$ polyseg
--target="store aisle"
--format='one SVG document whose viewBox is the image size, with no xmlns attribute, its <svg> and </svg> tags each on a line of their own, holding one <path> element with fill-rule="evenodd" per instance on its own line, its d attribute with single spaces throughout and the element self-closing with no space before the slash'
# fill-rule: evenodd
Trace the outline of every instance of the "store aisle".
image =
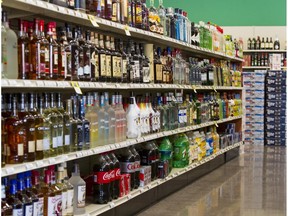
<svg viewBox="0 0 288 216">
<path fill-rule="evenodd" d="M 275 147 L 249 146 L 245 145 L 245 154 L 244 154 L 227 163 L 209 174 L 199 179 L 183 189 L 164 199 L 150 208 L 143 211 L 138 216 L 203 216 L 205 215 L 210 216 L 282 216 L 286 215 L 286 147 Z"/>
</svg>

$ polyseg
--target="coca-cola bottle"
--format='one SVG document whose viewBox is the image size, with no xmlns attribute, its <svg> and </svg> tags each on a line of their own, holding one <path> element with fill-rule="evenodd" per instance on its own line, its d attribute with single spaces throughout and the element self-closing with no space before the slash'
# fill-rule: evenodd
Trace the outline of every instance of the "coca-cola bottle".
<svg viewBox="0 0 288 216">
<path fill-rule="evenodd" d="M 133 188 L 137 189 L 140 185 L 140 181 L 139 177 L 140 171 L 140 156 L 136 150 L 134 146 L 130 146 L 130 150 L 134 156 L 135 160 L 134 166 L 135 172 L 135 187 Z"/>
<path fill-rule="evenodd" d="M 113 152 L 110 152 L 109 155 L 110 158 L 113 163 L 114 171 L 115 178 L 114 179 L 113 193 L 112 197 L 113 199 L 117 199 L 119 197 L 120 191 L 120 181 L 121 177 L 120 164 L 117 158 Z"/>
<path fill-rule="evenodd" d="M 110 168 L 109 169 L 110 185 L 109 184 L 110 197 L 109 201 L 111 201 L 114 196 L 113 194 L 113 190 L 115 177 L 114 167 L 113 163 L 108 154 L 105 154 L 104 157 L 107 162 L 108 163 Z"/>
<path fill-rule="evenodd" d="M 158 175 L 157 173 L 158 171 L 158 167 L 160 160 L 160 156 L 158 147 L 155 142 L 152 141 L 151 144 L 154 150 L 155 154 L 154 158 L 155 168 L 155 175 L 154 179 L 151 180 L 153 180 L 157 179 Z"/>
<path fill-rule="evenodd" d="M 105 160 L 105 157 L 101 154 L 97 155 L 96 154 L 95 160 L 94 158 L 95 163 L 93 167 L 93 199 L 95 203 L 104 204 L 109 202 L 110 198 L 110 167 L 109 163 Z"/>
<path fill-rule="evenodd" d="M 130 174 L 130 184 L 131 190 L 133 190 L 135 186 L 135 170 L 134 168 L 135 158 L 131 151 L 127 148 L 122 148 L 124 149 L 120 149 L 119 153 L 119 157 L 120 169 L 122 174 Z"/>
<path fill-rule="evenodd" d="M 155 177 L 157 172 L 157 168 L 155 163 L 156 157 L 155 149 L 154 148 L 151 142 L 146 142 L 148 143 L 144 143 L 143 147 L 142 145 L 141 158 L 141 165 L 146 166 L 151 166 L 151 180 L 155 179 Z"/>
</svg>

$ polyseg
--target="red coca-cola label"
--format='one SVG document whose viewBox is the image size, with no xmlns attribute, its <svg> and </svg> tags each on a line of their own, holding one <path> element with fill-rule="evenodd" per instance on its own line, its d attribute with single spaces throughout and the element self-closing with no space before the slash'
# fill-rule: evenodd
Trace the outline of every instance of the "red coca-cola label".
<svg viewBox="0 0 288 216">
<path fill-rule="evenodd" d="M 120 168 L 116 168 L 114 169 L 115 175 L 115 180 L 119 180 L 121 177 L 121 173 Z"/>
<path fill-rule="evenodd" d="M 129 194 L 131 190 L 131 185 L 130 180 L 131 182 L 131 178 L 130 174 L 124 174 L 124 179 L 125 191 L 125 195 Z"/>
<path fill-rule="evenodd" d="M 120 175 L 120 184 L 119 197 L 121 197 L 125 195 L 125 180 L 123 179 L 125 179 L 124 175 Z"/>
<path fill-rule="evenodd" d="M 139 179 L 140 181 L 144 181 L 145 177 L 144 173 L 139 173 Z"/>
<path fill-rule="evenodd" d="M 101 171 L 103 172 L 95 172 L 93 176 L 94 182 L 94 183 L 101 184 L 106 184 L 110 183 L 110 172 L 105 172 Z"/>
<path fill-rule="evenodd" d="M 114 181 L 115 179 L 115 170 L 114 169 L 110 171 L 110 181 Z"/>
<path fill-rule="evenodd" d="M 131 173 L 135 172 L 135 162 L 120 162 L 120 168 L 122 173 Z"/>
</svg>

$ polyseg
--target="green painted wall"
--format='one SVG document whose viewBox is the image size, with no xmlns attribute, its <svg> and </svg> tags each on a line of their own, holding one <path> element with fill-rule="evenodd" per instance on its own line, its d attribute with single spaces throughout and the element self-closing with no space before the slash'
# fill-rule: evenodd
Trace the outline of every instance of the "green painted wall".
<svg viewBox="0 0 288 216">
<path fill-rule="evenodd" d="M 181 8 L 188 12 L 190 20 L 197 22 L 201 20 L 207 22 L 205 21 L 210 21 L 217 24 L 221 26 L 286 26 L 286 0 L 163 0 L 165 7 Z M 155 0 L 155 6 L 158 6 L 158 0 Z M 147 0 L 149 6 L 149 0 Z"/>
</svg>

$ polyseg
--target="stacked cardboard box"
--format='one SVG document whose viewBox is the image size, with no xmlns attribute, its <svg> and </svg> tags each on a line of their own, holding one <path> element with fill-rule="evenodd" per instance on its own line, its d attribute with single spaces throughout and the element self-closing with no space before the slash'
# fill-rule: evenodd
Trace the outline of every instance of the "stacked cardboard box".
<svg viewBox="0 0 288 216">
<path fill-rule="evenodd" d="M 286 71 L 268 71 L 266 76 L 265 95 L 265 145 L 285 145 L 286 141 Z"/>
<path fill-rule="evenodd" d="M 264 145 L 264 121 L 265 99 L 265 76 L 267 72 L 259 70 L 259 71 L 255 70 L 254 72 L 243 72 L 243 76 L 244 98 L 244 104 L 246 112 L 245 113 L 245 128 L 244 137 L 245 143 L 256 144 Z"/>
</svg>

